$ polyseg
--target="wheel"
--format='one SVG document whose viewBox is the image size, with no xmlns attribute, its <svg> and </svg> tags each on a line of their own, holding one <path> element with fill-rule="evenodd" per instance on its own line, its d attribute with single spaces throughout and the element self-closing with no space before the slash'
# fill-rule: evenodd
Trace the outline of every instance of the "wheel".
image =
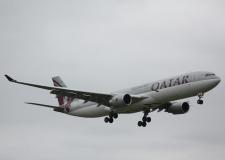
<svg viewBox="0 0 225 160">
<path fill-rule="evenodd" d="M 118 117 L 118 113 L 115 113 L 113 116 L 113 118 L 117 119 Z"/>
<path fill-rule="evenodd" d="M 113 123 L 113 118 L 109 118 L 109 123 Z"/>
<path fill-rule="evenodd" d="M 200 100 L 200 104 L 203 104 L 203 100 Z"/>
<path fill-rule="evenodd" d="M 200 100 L 197 100 L 197 104 L 200 104 Z"/>
<path fill-rule="evenodd" d="M 203 100 L 199 99 L 197 102 L 197 104 L 203 104 Z"/>
<path fill-rule="evenodd" d="M 147 118 L 147 117 L 144 116 L 142 119 L 143 122 L 146 122 Z"/>
<path fill-rule="evenodd" d="M 104 120 L 106 124 L 107 123 L 109 122 L 109 118 L 107 117 L 106 116 Z"/>
<path fill-rule="evenodd" d="M 142 126 L 145 127 L 146 127 L 147 123 L 146 122 L 142 122 Z"/>
<path fill-rule="evenodd" d="M 138 124 L 139 127 L 143 126 L 142 125 L 142 121 L 139 121 Z"/>
<path fill-rule="evenodd" d="M 151 123 L 151 117 L 147 117 L 146 121 L 149 123 L 150 121 Z"/>
</svg>

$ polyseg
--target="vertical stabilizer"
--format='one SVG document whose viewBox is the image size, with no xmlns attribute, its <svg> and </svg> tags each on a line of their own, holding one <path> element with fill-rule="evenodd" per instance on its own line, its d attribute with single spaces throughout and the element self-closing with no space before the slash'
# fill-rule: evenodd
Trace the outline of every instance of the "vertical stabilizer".
<svg viewBox="0 0 225 160">
<path fill-rule="evenodd" d="M 60 77 L 58 76 L 56 76 L 52 78 L 54 85 L 54 86 L 59 87 L 67 87 Z"/>
<path fill-rule="evenodd" d="M 55 87 L 67 87 L 60 77 L 58 76 L 54 76 L 56 77 L 52 77 L 52 80 Z M 57 96 L 59 105 L 61 106 L 65 104 L 66 103 L 65 100 L 66 102 L 66 97 L 62 96 Z"/>
</svg>

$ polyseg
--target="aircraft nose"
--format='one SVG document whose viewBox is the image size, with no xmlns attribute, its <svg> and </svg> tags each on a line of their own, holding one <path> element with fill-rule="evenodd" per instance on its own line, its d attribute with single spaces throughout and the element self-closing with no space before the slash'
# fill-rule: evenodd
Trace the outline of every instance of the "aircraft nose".
<svg viewBox="0 0 225 160">
<path fill-rule="evenodd" d="M 216 81 L 218 85 L 221 81 L 221 78 L 217 76 Z"/>
</svg>

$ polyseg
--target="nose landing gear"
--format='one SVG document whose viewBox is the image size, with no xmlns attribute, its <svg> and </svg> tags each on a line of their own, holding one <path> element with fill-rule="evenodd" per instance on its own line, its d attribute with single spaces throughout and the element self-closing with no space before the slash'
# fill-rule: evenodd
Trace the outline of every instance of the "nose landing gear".
<svg viewBox="0 0 225 160">
<path fill-rule="evenodd" d="M 199 99 L 198 101 L 197 99 L 197 104 L 201 104 L 202 105 L 204 103 L 203 100 Z"/>
<path fill-rule="evenodd" d="M 198 95 L 199 99 L 197 100 L 197 104 L 198 104 L 202 105 L 204 102 L 202 99 L 204 95 L 205 94 L 201 93 Z"/>
</svg>

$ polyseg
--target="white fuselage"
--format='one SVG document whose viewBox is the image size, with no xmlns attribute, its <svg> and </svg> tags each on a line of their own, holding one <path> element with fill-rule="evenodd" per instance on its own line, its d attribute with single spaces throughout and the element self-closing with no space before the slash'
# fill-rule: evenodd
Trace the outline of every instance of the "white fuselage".
<svg viewBox="0 0 225 160">
<path fill-rule="evenodd" d="M 142 111 L 146 108 L 154 108 L 158 105 L 167 103 L 173 101 L 190 97 L 197 96 L 198 94 L 202 94 L 207 92 L 217 86 L 221 79 L 214 74 L 210 72 L 193 72 L 189 73 L 175 77 L 170 78 L 146 84 L 128 89 L 116 92 L 113 94 L 129 94 L 141 97 L 148 97 L 143 100 L 133 104 L 117 108 L 110 108 L 106 106 L 97 104 L 98 103 L 89 102 L 85 103 L 84 101 L 80 100 L 74 100 L 71 106 L 70 112 L 67 114 L 82 117 L 100 117 L 108 115 L 112 110 L 117 113 L 133 113 Z"/>
</svg>

